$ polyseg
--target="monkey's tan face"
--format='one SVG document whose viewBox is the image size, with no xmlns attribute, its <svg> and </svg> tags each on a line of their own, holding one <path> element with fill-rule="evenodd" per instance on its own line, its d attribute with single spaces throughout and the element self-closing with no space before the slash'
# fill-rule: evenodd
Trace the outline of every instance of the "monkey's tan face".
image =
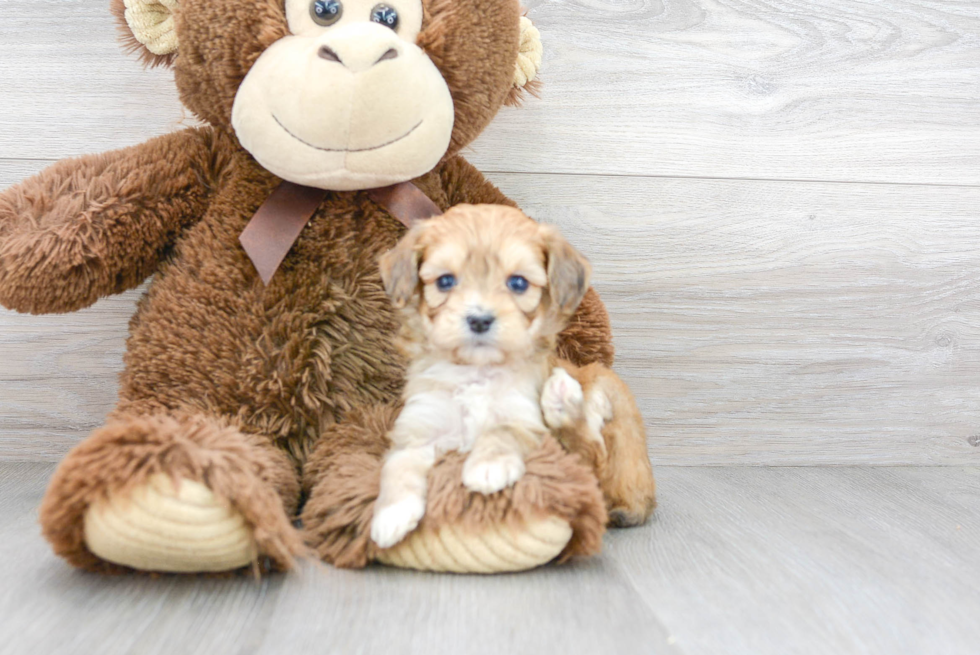
<svg viewBox="0 0 980 655">
<path fill-rule="evenodd" d="M 414 44 L 422 24 L 422 0 L 286 0 L 286 16 L 291 35 L 277 41 L 258 58 L 238 89 L 232 111 L 232 125 L 241 144 L 264 167 L 281 178 L 297 183 L 332 190 L 355 190 L 384 186 L 412 179 L 432 169 L 448 149 L 454 122 L 454 104 L 445 80 L 423 50 Z"/>
<path fill-rule="evenodd" d="M 426 352 L 457 364 L 482 365 L 513 363 L 553 346 L 553 339 L 580 302 L 588 286 L 589 264 L 552 227 L 537 224 L 517 210 L 509 207 L 485 205 L 478 206 L 460 205 L 449 210 L 445 215 L 416 226 L 380 262 L 386 289 L 397 306 L 402 307 L 417 355 Z"/>
</svg>

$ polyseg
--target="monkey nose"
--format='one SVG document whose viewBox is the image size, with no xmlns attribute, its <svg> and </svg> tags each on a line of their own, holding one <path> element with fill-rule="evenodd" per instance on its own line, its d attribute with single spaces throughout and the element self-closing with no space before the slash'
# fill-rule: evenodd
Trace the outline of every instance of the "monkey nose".
<svg viewBox="0 0 980 655">
<path fill-rule="evenodd" d="M 388 48 L 375 63 L 380 63 L 381 61 L 395 59 L 400 55 L 397 50 L 393 48 Z"/>
<path fill-rule="evenodd" d="M 495 320 L 494 316 L 487 314 L 482 315 L 470 315 L 466 319 L 470 329 L 473 333 L 480 334 L 487 332 L 490 328 Z"/>
<path fill-rule="evenodd" d="M 332 49 L 325 45 L 321 45 L 318 51 L 318 56 L 325 60 L 335 62 L 344 65 L 338 54 Z"/>
<path fill-rule="evenodd" d="M 327 45 L 322 45 L 318 50 L 318 56 L 325 60 L 342 64 L 345 64 L 337 53 Z M 378 59 L 375 63 L 379 63 L 382 61 L 396 59 L 399 55 L 398 51 L 394 48 L 388 48 Z"/>
<path fill-rule="evenodd" d="M 393 46 L 386 49 L 378 56 L 376 50 L 373 56 L 369 53 L 358 53 L 352 56 L 348 51 L 344 57 L 339 52 L 346 52 L 343 48 L 336 49 L 327 45 L 321 45 L 317 51 L 318 57 L 326 61 L 331 62 L 338 63 L 354 72 L 358 72 L 374 66 L 384 61 L 397 59 L 399 56 L 399 50 Z M 376 59 L 371 60 L 374 55 Z M 367 54 L 368 58 L 363 57 Z"/>
</svg>

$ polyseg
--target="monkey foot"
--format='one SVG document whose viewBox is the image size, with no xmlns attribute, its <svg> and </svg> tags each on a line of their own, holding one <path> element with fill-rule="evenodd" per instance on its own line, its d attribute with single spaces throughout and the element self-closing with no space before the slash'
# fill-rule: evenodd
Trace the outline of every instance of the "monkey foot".
<svg viewBox="0 0 980 655">
<path fill-rule="evenodd" d="M 548 563 L 561 553 L 571 538 L 573 530 L 567 521 L 552 516 L 530 522 L 519 528 L 493 524 L 471 531 L 449 524 L 436 530 L 426 529 L 416 530 L 394 547 L 378 552 L 377 560 L 391 566 L 441 572 L 474 573 L 494 573 L 526 570 Z"/>
<path fill-rule="evenodd" d="M 145 571 L 184 572 L 226 571 L 246 566 L 257 558 L 257 550 L 251 530 L 240 513 L 214 495 L 210 489 L 201 483 L 184 479 L 177 484 L 167 475 L 157 474 L 150 477 L 146 483 L 125 494 L 117 493 L 89 507 L 84 516 L 84 536 L 86 545 L 91 552 L 107 561 Z"/>
</svg>

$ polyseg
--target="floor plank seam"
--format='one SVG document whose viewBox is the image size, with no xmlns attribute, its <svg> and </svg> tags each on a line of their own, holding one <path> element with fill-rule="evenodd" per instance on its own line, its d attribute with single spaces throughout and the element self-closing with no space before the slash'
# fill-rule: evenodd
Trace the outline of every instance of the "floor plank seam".
<svg viewBox="0 0 980 655">
<path fill-rule="evenodd" d="M 542 171 L 512 171 L 488 169 L 482 169 L 488 176 L 497 175 L 530 175 L 572 177 L 619 178 L 633 179 L 711 181 L 734 182 L 762 182 L 767 183 L 859 185 L 946 188 L 980 189 L 980 184 L 945 184 L 925 182 L 914 182 L 851 180 L 814 179 L 792 178 L 774 178 L 727 176 L 706 176 L 659 174 L 630 174 L 610 172 L 603 173 L 597 172 L 564 172 Z"/>
<path fill-rule="evenodd" d="M 486 175 L 514 175 L 611 178 L 663 180 L 719 181 L 724 182 L 753 182 L 799 184 L 860 185 L 915 187 L 938 188 L 980 189 L 980 184 L 946 184 L 927 182 L 913 182 L 858 180 L 750 177 L 732 176 L 709 176 L 662 174 L 631 174 L 611 172 L 565 172 L 543 171 L 520 171 L 484 169 Z M 62 160 L 49 158 L 0 157 L 0 163 L 9 162 L 42 163 L 54 164 Z M 66 158 L 81 156 L 85 153 L 66 155 Z"/>
<path fill-rule="evenodd" d="M 686 655 L 688 651 L 683 646 L 678 643 L 678 638 L 675 633 L 663 620 L 635 582 L 634 579 L 617 559 L 606 552 L 602 556 L 613 565 L 620 579 L 625 581 L 640 600 L 645 607 L 649 610 L 650 615 L 665 635 L 667 635 L 666 644 L 672 651 L 682 655 Z"/>
</svg>

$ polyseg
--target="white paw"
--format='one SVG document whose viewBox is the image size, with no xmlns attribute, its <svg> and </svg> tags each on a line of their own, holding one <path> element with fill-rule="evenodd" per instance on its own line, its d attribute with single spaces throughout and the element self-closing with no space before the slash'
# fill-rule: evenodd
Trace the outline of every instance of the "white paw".
<svg viewBox="0 0 980 655">
<path fill-rule="evenodd" d="M 563 369 L 556 367 L 544 385 L 541 397 L 542 415 L 547 426 L 553 429 L 570 426 L 581 416 L 583 400 L 583 391 L 581 385 Z"/>
<path fill-rule="evenodd" d="M 411 496 L 376 510 L 371 525 L 371 538 L 380 548 L 388 548 L 398 543 L 417 526 L 425 511 L 424 499 L 415 496 Z"/>
<path fill-rule="evenodd" d="M 491 459 L 469 457 L 464 464 L 462 479 L 464 486 L 471 490 L 485 494 L 491 494 L 501 490 L 517 482 L 523 475 L 525 471 L 525 466 L 521 457 L 516 454 L 499 455 Z"/>
</svg>

